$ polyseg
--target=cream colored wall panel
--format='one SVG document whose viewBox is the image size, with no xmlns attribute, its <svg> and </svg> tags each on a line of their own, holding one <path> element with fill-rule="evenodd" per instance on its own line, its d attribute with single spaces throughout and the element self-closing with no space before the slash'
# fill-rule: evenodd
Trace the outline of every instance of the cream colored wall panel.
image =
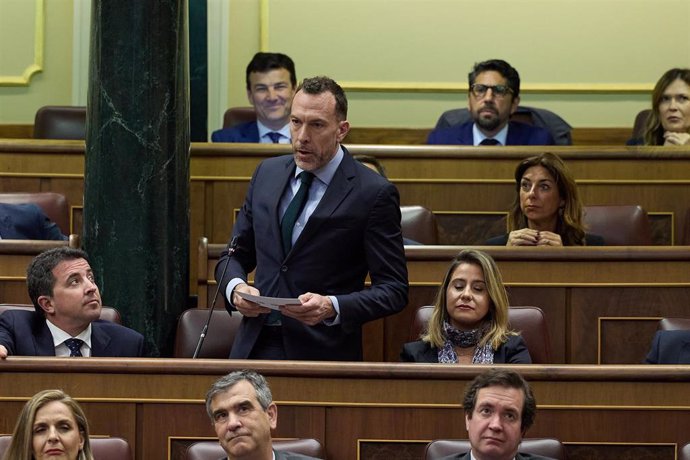
<svg viewBox="0 0 690 460">
<path fill-rule="evenodd" d="M 0 86 L 22 86 L 29 85 L 32 76 L 43 69 L 44 6 L 43 0 L 3 0 L 0 4 Z"/>
</svg>

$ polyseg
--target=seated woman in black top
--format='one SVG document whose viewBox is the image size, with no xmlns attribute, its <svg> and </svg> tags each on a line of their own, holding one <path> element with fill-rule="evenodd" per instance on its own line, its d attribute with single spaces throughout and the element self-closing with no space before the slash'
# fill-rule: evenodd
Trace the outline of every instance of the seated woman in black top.
<svg viewBox="0 0 690 460">
<path fill-rule="evenodd" d="M 556 155 L 548 153 L 524 159 L 515 170 L 516 196 L 507 219 L 509 233 L 489 239 L 485 244 L 490 245 L 525 246 L 561 246 L 604 245 L 604 240 L 599 236 L 585 233 L 583 221 L 583 207 L 579 197 L 577 187 L 571 173 L 563 161 Z"/>
<path fill-rule="evenodd" d="M 684 68 L 673 68 L 664 73 L 656 84 L 652 94 L 652 110 L 647 120 L 642 138 L 629 140 L 627 145 L 655 145 L 659 146 L 678 145 L 690 145 L 690 69 Z"/>
<path fill-rule="evenodd" d="M 505 363 L 522 364 L 532 363 L 525 343 L 520 335 L 508 329 L 508 300 L 501 276 L 493 259 L 486 253 L 473 249 L 465 249 L 456 256 L 448 270 L 436 297 L 434 308 L 427 330 L 421 335 L 421 340 L 404 344 L 400 360 L 407 362 L 477 364 Z"/>
</svg>

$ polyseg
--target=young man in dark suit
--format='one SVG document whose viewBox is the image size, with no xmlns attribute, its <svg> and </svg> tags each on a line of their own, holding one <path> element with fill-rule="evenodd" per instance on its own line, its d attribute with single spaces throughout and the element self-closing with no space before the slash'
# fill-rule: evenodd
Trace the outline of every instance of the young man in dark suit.
<svg viewBox="0 0 690 460">
<path fill-rule="evenodd" d="M 216 278 L 226 299 L 228 311 L 238 310 L 244 315 L 230 358 L 273 359 L 337 360 L 362 361 L 362 324 L 395 313 L 406 307 L 408 291 L 406 262 L 402 240 L 399 195 L 394 185 L 353 158 L 341 144 L 349 129 L 347 118 L 347 100 L 341 86 L 325 76 L 304 80 L 293 99 L 290 121 L 293 155 L 270 158 L 260 163 L 252 177 L 245 201 L 238 215 L 232 234 L 239 246 L 232 257 L 222 256 L 216 268 Z M 239 293 L 296 299 L 276 312 L 241 297 Z M 255 268 L 254 285 L 247 284 L 248 276 Z M 367 274 L 371 281 L 370 288 L 364 288 Z M 226 263 L 227 271 L 221 280 Z"/>
<path fill-rule="evenodd" d="M 271 430 L 277 428 L 278 410 L 272 399 L 271 391 L 264 377 L 252 370 L 241 370 L 232 372 L 216 381 L 206 394 L 206 408 L 222 448 L 227 454 L 226 460 L 244 459 L 263 460 L 315 460 L 314 457 L 288 452 L 273 450 L 271 434 Z"/>
<path fill-rule="evenodd" d="M 518 452 L 518 448 L 527 430 L 532 426 L 536 413 L 536 402 L 528 383 L 514 370 L 492 369 L 479 375 L 470 383 L 465 392 L 463 404 L 465 419 L 471 447 L 471 452 L 454 454 L 443 458 L 443 460 L 549 460 L 545 457 Z"/>
<path fill-rule="evenodd" d="M 7 310 L 0 317 L 0 358 L 5 358 L 9 355 L 36 356 L 137 357 L 143 354 L 143 336 L 137 332 L 117 324 L 99 319 L 101 311 L 101 297 L 85 252 L 80 250 L 67 247 L 59 247 L 41 253 L 30 264 L 27 271 L 27 280 L 29 295 L 35 307 L 35 312 L 20 310 Z"/>
<path fill-rule="evenodd" d="M 468 76 L 469 84 L 468 103 L 472 121 L 449 127 L 435 129 L 428 135 L 427 144 L 460 145 L 554 145 L 554 139 L 546 129 L 517 122 L 510 122 L 510 116 L 517 110 L 520 100 L 520 80 L 518 72 L 505 61 L 496 59 L 477 63 Z"/>
<path fill-rule="evenodd" d="M 256 111 L 257 120 L 214 131 L 212 135 L 212 142 L 244 143 L 290 143 L 290 133 L 288 122 L 292 99 L 295 93 L 296 83 L 295 67 L 291 58 L 284 54 L 258 52 L 248 64 L 246 71 L 246 78 L 247 98 Z"/>
</svg>

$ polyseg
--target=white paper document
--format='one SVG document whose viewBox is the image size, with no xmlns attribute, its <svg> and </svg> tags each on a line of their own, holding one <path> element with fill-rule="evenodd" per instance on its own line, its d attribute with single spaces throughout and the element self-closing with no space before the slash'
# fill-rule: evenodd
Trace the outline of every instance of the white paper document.
<svg viewBox="0 0 690 460">
<path fill-rule="evenodd" d="M 302 305 L 298 298 L 278 298 L 274 297 L 258 296 L 238 291 L 237 294 L 244 299 L 255 303 L 262 306 L 275 310 L 279 310 L 279 306 L 288 305 Z"/>
</svg>

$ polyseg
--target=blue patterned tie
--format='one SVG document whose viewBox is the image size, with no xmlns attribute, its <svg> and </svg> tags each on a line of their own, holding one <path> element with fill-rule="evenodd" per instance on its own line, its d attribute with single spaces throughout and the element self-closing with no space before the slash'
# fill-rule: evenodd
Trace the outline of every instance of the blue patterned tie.
<svg viewBox="0 0 690 460">
<path fill-rule="evenodd" d="M 300 187 L 287 208 L 281 222 L 281 229 L 283 248 L 286 255 L 290 250 L 292 246 L 292 236 L 295 223 L 298 217 L 302 211 L 307 201 L 308 191 L 314 177 L 313 173 L 306 171 L 302 171 L 299 175 L 301 183 Z"/>
<path fill-rule="evenodd" d="M 282 136 L 279 132 L 269 132 L 265 134 L 271 139 L 271 140 L 274 144 L 278 144 Z"/>
<path fill-rule="evenodd" d="M 492 138 L 486 138 L 480 142 L 480 145 L 484 145 L 489 146 L 498 145 L 501 143 L 497 140 Z"/>
<path fill-rule="evenodd" d="M 82 340 L 74 338 L 70 338 L 64 342 L 70 351 L 70 357 L 82 357 L 81 347 L 84 342 Z"/>
</svg>

